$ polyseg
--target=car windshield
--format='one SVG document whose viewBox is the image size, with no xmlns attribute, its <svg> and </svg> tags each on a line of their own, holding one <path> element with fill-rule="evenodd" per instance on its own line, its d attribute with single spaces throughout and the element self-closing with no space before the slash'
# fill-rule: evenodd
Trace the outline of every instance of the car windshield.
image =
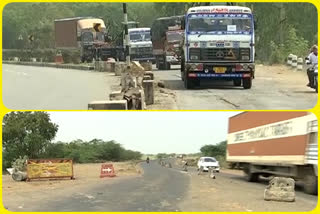
<svg viewBox="0 0 320 214">
<path fill-rule="evenodd" d="M 204 162 L 215 162 L 217 161 L 213 158 L 204 158 Z"/>
<path fill-rule="evenodd" d="M 249 33 L 251 32 L 252 24 L 251 15 L 249 14 L 195 14 L 189 17 L 188 32 L 225 32 L 236 33 L 245 32 Z"/>
<path fill-rule="evenodd" d="M 151 41 L 150 31 L 134 31 L 129 33 L 130 35 L 130 41 Z"/>
<path fill-rule="evenodd" d="M 168 32 L 167 35 L 167 39 L 169 42 L 178 41 L 182 41 L 183 39 L 183 32 Z"/>
</svg>

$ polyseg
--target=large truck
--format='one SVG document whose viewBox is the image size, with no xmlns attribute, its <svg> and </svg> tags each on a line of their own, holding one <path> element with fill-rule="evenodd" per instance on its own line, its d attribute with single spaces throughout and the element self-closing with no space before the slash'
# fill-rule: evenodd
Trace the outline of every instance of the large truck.
<svg viewBox="0 0 320 214">
<path fill-rule="evenodd" d="M 122 58 L 123 52 L 123 47 L 117 47 L 112 44 L 111 43 L 104 21 L 101 19 L 93 17 L 74 17 L 72 18 L 58 19 L 54 21 L 55 31 L 55 46 L 57 50 L 61 50 L 65 49 L 72 50 L 80 50 L 80 56 L 81 62 L 92 62 L 93 59 L 98 60 L 106 60 L 111 57 L 118 59 Z"/>
<path fill-rule="evenodd" d="M 173 16 L 171 17 L 162 17 L 155 20 L 152 25 L 151 29 L 152 37 L 153 55 L 155 56 L 156 66 L 159 70 L 169 70 L 171 67 L 171 65 L 180 64 L 181 58 L 181 49 L 184 36 L 184 32 L 181 27 L 181 22 L 184 16 Z"/>
<path fill-rule="evenodd" d="M 226 161 L 233 167 L 238 167 L 243 169 L 247 180 L 251 182 L 257 181 L 260 176 L 266 177 L 275 176 L 289 177 L 303 182 L 305 192 L 311 194 L 317 194 L 318 176 L 318 121 L 314 114 L 307 112 L 244 112 L 229 118 Z"/>
<path fill-rule="evenodd" d="M 86 61 L 91 62 L 95 56 L 95 50 L 94 43 L 104 43 L 106 34 L 106 28 L 103 20 L 98 18 L 90 17 L 76 17 L 72 18 L 58 19 L 54 21 L 55 31 L 55 45 L 56 49 L 80 49 L 80 57 L 82 62 Z M 98 25 L 100 32 L 94 32 L 94 25 Z"/>
<path fill-rule="evenodd" d="M 151 36 L 150 32 L 150 28 L 129 28 L 128 31 L 130 43 L 130 54 L 131 60 L 133 60 L 141 62 L 150 62 L 154 61 L 154 58 L 152 48 Z"/>
<path fill-rule="evenodd" d="M 255 66 L 254 62 L 255 50 L 255 40 L 254 31 L 255 27 L 253 14 L 250 8 L 237 6 L 200 6 L 189 8 L 183 20 L 182 26 L 185 31 L 185 37 L 182 50 L 181 71 L 181 77 L 184 82 L 185 89 L 191 89 L 200 84 L 201 80 L 205 79 L 210 80 L 228 80 L 233 81 L 234 86 L 243 86 L 244 89 L 250 89 L 252 86 L 252 80 L 254 77 Z"/>
</svg>

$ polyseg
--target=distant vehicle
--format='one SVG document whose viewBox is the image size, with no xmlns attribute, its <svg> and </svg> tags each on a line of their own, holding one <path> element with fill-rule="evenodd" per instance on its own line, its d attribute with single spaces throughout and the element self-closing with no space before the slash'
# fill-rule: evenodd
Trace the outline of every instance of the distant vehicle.
<svg viewBox="0 0 320 214">
<path fill-rule="evenodd" d="M 307 112 L 245 112 L 229 118 L 229 131 L 228 135 L 226 160 L 232 165 L 236 165 L 243 169 L 247 180 L 251 182 L 257 182 L 260 175 L 266 177 L 274 176 L 289 177 L 303 182 L 305 192 L 311 194 L 317 194 L 318 186 L 318 122 L 315 114 Z"/>
<path fill-rule="evenodd" d="M 171 17 L 162 17 L 155 20 L 152 25 L 151 30 L 152 41 L 153 49 L 153 55 L 155 56 L 156 66 L 159 70 L 169 70 L 172 64 L 180 64 L 181 58 L 181 52 L 182 44 L 184 36 L 184 32 L 181 28 L 181 22 L 184 16 L 173 16 Z"/>
<path fill-rule="evenodd" d="M 70 49 L 80 50 L 80 56 L 81 62 L 92 62 L 94 58 L 96 60 L 100 59 L 105 60 L 110 57 L 118 58 L 118 52 L 124 52 L 121 48 L 112 47 L 110 39 L 108 35 L 104 21 L 102 19 L 93 17 L 74 17 L 72 18 L 58 19 L 54 21 L 55 31 L 55 46 L 57 50 Z"/>
<path fill-rule="evenodd" d="M 209 171 L 209 169 L 210 167 L 213 171 L 218 172 L 220 171 L 220 167 L 219 163 L 215 158 L 211 157 L 201 157 L 198 162 L 197 164 L 198 168 L 199 171 L 202 166 L 204 172 L 205 171 Z"/>
<path fill-rule="evenodd" d="M 141 62 L 150 62 L 154 60 L 154 58 L 152 48 L 151 36 L 150 32 L 150 28 L 130 28 L 128 31 L 129 35 L 130 45 L 131 50 L 130 53 L 131 60 L 133 60 Z"/>
</svg>

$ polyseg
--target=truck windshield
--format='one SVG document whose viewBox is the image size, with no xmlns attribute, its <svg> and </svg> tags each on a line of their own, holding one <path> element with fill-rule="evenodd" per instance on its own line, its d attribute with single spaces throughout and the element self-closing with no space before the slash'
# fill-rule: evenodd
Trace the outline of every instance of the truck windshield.
<svg viewBox="0 0 320 214">
<path fill-rule="evenodd" d="M 93 40 L 93 34 L 90 32 L 84 32 L 82 35 L 82 42 L 92 42 Z"/>
<path fill-rule="evenodd" d="M 150 31 L 138 31 L 136 32 L 132 32 L 128 33 L 130 34 L 130 41 L 151 41 Z"/>
<path fill-rule="evenodd" d="M 178 41 L 182 41 L 183 39 L 183 32 L 168 32 L 167 35 L 167 40 L 170 42 Z"/>
<path fill-rule="evenodd" d="M 188 19 L 188 32 L 206 32 L 210 33 L 227 32 L 231 34 L 234 33 L 243 33 L 247 34 L 252 32 L 252 19 L 250 14 L 192 14 Z"/>
</svg>

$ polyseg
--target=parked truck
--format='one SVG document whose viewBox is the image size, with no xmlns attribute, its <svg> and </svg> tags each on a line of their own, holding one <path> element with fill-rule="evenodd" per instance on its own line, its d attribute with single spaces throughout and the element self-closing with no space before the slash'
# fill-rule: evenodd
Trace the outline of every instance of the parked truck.
<svg viewBox="0 0 320 214">
<path fill-rule="evenodd" d="M 130 43 L 130 49 L 131 47 L 130 54 L 131 60 L 133 60 L 141 62 L 152 62 L 154 59 L 152 48 L 151 36 L 150 32 L 150 28 L 130 28 L 128 31 Z"/>
<path fill-rule="evenodd" d="M 226 160 L 233 166 L 240 167 L 244 172 L 247 180 L 251 182 L 257 181 L 260 176 L 268 177 L 269 176 L 277 176 L 290 177 L 303 182 L 305 192 L 311 194 L 317 194 L 318 176 L 318 121 L 314 114 L 307 112 L 245 112 L 229 118 L 229 123 L 227 143 L 227 151 Z"/>
<path fill-rule="evenodd" d="M 185 31 L 185 36 L 182 49 L 181 72 L 181 77 L 184 82 L 185 89 L 191 89 L 200 84 L 201 80 L 228 80 L 233 81 L 234 86 L 242 86 L 246 89 L 252 88 L 252 80 L 254 76 L 255 67 L 254 60 L 255 53 L 254 18 L 250 8 L 237 6 L 200 6 L 189 8 L 183 20 L 182 26 Z"/>
<path fill-rule="evenodd" d="M 73 18 L 58 19 L 54 21 L 55 31 L 55 45 L 56 49 L 60 50 L 64 49 L 73 50 L 80 50 L 80 56 L 81 62 L 92 62 L 93 59 L 98 60 L 106 60 L 110 57 L 118 59 L 123 55 L 123 48 L 114 46 L 110 40 L 104 21 L 101 19 L 93 17 L 75 17 Z"/>
<path fill-rule="evenodd" d="M 160 70 L 169 70 L 172 65 L 176 64 L 180 64 L 181 58 L 181 51 L 182 43 L 184 36 L 184 32 L 181 27 L 181 22 L 184 16 L 174 16 L 170 17 L 162 17 L 157 19 L 153 22 L 151 30 L 152 36 L 153 55 L 155 56 L 156 66 Z"/>
</svg>

